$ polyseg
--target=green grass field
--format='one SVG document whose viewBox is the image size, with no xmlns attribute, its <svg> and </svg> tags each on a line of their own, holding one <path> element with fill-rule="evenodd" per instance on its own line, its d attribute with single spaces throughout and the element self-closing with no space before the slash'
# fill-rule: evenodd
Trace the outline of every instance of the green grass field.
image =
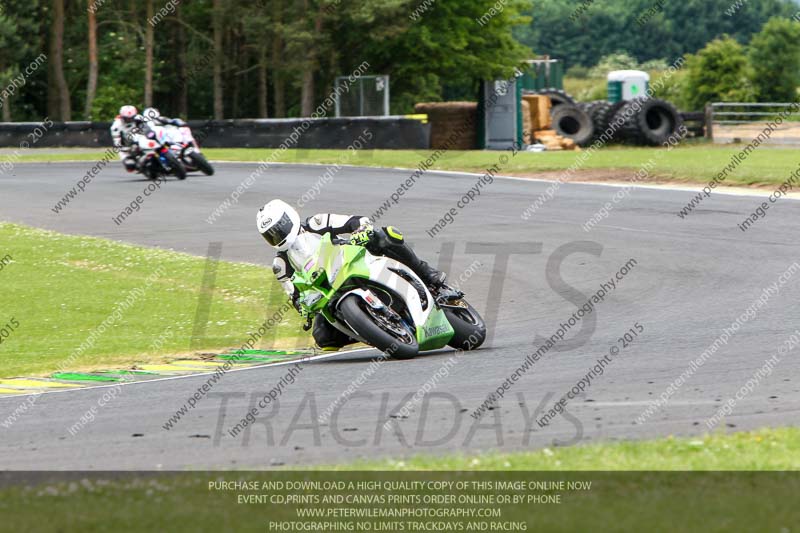
<svg viewBox="0 0 800 533">
<path fill-rule="evenodd" d="M 0 308 L 0 328 L 14 321 L 18 323 L 0 345 L 0 377 L 48 374 L 73 353 L 111 315 L 111 320 L 67 370 L 86 370 L 164 360 L 162 356 L 191 353 L 198 351 L 239 347 L 256 328 L 286 300 L 270 269 L 261 266 L 220 261 L 217 265 L 216 288 L 212 295 L 206 331 L 190 350 L 206 259 L 174 252 L 128 245 L 102 239 L 66 235 L 0 222 L 0 259 L 9 255 L 12 259 L 0 270 L 3 298 Z M 311 341 L 300 331 L 301 319 L 293 312 L 287 316 L 274 333 L 268 333 L 263 342 L 282 347 L 309 346 Z M 161 275 L 150 283 L 146 279 L 158 269 Z"/>
<path fill-rule="evenodd" d="M 800 519 L 794 496 L 800 488 L 800 477 L 795 473 L 763 471 L 797 468 L 800 434 L 795 428 L 716 436 L 705 439 L 664 439 L 657 441 L 593 445 L 531 453 L 486 454 L 470 458 L 426 460 L 346 465 L 335 471 L 282 470 L 269 472 L 119 473 L 112 475 L 82 473 L 67 480 L 55 473 L 27 474 L 28 487 L 0 486 L 0 514 L 8 531 L 108 531 L 113 524 L 125 524 L 125 531 L 161 531 L 168 522 L 170 531 L 268 531 L 270 522 L 290 521 L 323 523 L 323 519 L 301 518 L 297 508 L 334 509 L 500 509 L 500 517 L 488 520 L 497 523 L 528 523 L 526 531 L 597 531 L 640 531 L 669 532 L 792 531 Z M 411 491 L 386 487 L 383 483 L 433 480 L 464 484 L 464 489 L 415 489 L 414 495 L 514 495 L 559 498 L 558 503 L 525 500 L 515 503 L 508 500 L 486 503 L 429 501 L 406 503 L 325 502 L 322 497 L 341 494 L 408 495 Z M 340 513 L 324 520 L 329 525 L 317 530 L 334 531 L 334 524 L 351 523 L 349 530 L 416 531 L 396 526 L 404 519 L 386 518 L 353 518 Z M 504 489 L 475 487 L 472 483 L 527 482 L 563 483 L 560 489 Z M 496 531 L 500 528 L 469 528 L 470 518 L 411 518 L 415 522 L 451 524 L 445 531 Z M 343 483 L 343 487 L 323 489 L 320 484 L 295 488 L 262 488 L 262 483 Z M 312 505 L 269 500 L 276 495 L 311 495 L 321 498 Z M 258 482 L 257 488 L 223 489 L 214 482 Z M 367 481 L 380 483 L 379 487 L 366 491 L 354 484 Z M 353 528 L 354 523 L 371 522 L 372 529 Z M 247 496 L 268 498 L 262 501 L 240 501 Z M 431 471 L 396 472 L 400 470 L 422 469 Z M 654 472 L 661 468 L 680 471 Z M 569 489 L 569 482 L 582 484 Z"/>
<path fill-rule="evenodd" d="M 666 438 L 654 440 L 615 442 L 557 448 L 547 448 L 530 452 L 508 453 L 490 453 L 479 455 L 416 456 L 408 459 L 365 462 L 333 466 L 329 468 L 344 470 L 476 470 L 571 471 L 629 471 L 633 470 L 684 471 L 776 471 L 800 469 L 800 428 L 789 427 L 727 434 L 716 433 L 696 438 Z"/>
<path fill-rule="evenodd" d="M 659 148 L 609 147 L 592 154 L 583 165 L 583 169 L 638 169 L 653 158 L 655 165 L 652 174 L 660 179 L 697 183 L 704 183 L 719 173 L 730 161 L 732 156 L 740 151 L 741 147 L 722 146 L 700 143 L 686 145 L 670 151 Z M 364 150 L 353 153 L 345 150 L 288 150 L 273 159 L 277 162 L 343 164 L 382 167 L 398 167 L 415 168 L 431 154 L 426 150 Z M 724 183 L 730 185 L 781 184 L 797 166 L 796 150 L 761 147 L 752 153 Z M 529 175 L 542 171 L 555 171 L 567 169 L 580 157 L 581 152 L 551 152 L 547 153 L 520 153 L 501 168 L 501 173 L 508 175 Z M 448 151 L 431 167 L 436 169 L 481 172 L 498 161 L 498 151 Z M 209 149 L 204 150 L 209 159 L 216 161 L 261 161 L 277 153 L 272 149 Z M 87 152 L 38 154 L 34 151 L 22 154 L 19 161 L 63 161 L 70 160 L 93 161 L 102 157 L 102 150 Z M 621 171 L 620 179 L 627 179 Z"/>
</svg>

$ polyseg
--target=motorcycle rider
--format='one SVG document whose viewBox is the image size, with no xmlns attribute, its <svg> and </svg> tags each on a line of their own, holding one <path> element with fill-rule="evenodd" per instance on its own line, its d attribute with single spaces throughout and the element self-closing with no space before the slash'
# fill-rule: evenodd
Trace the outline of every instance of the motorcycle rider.
<svg viewBox="0 0 800 533">
<path fill-rule="evenodd" d="M 290 296 L 299 313 L 301 309 L 298 302 L 299 292 L 292 283 L 291 278 L 297 267 L 302 269 L 303 265 L 292 265 L 290 252 L 302 231 L 322 235 L 328 233 L 332 238 L 345 234 L 350 234 L 350 243 L 364 246 L 371 254 L 385 256 L 398 261 L 409 267 L 431 290 L 435 297 L 447 299 L 457 297 L 458 293 L 445 284 L 446 275 L 419 258 L 405 242 L 402 234 L 392 226 L 374 229 L 367 217 L 326 213 L 317 214 L 302 221 L 296 210 L 284 201 L 275 199 L 264 205 L 257 213 L 257 225 L 259 231 L 268 244 L 277 250 L 277 255 L 273 262 L 273 272 L 286 293 Z M 331 325 L 321 314 L 314 319 L 312 335 L 320 348 L 334 351 L 355 341 Z"/>
<path fill-rule="evenodd" d="M 181 118 L 171 118 L 162 116 L 158 108 L 150 107 L 143 110 L 143 116 L 145 121 L 151 122 L 157 125 L 171 125 L 179 127 L 187 125 Z"/>
<path fill-rule="evenodd" d="M 144 121 L 143 115 L 139 115 L 136 107 L 132 105 L 123 105 L 112 123 L 110 130 L 114 147 L 118 149 L 118 156 L 128 172 L 133 172 L 136 168 L 136 158 L 133 152 L 133 134 L 141 132 L 141 128 Z"/>
</svg>

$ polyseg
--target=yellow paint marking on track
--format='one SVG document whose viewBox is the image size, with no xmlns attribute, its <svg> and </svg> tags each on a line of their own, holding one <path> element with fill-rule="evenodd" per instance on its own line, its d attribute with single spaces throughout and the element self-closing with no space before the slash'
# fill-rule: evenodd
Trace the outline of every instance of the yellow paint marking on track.
<svg viewBox="0 0 800 533">
<path fill-rule="evenodd" d="M 70 388 L 79 388 L 85 385 L 70 384 L 36 380 L 20 378 L 21 379 L 12 379 L 0 380 L 0 386 L 15 389 L 25 389 Z"/>
<path fill-rule="evenodd" d="M 22 389 L 16 389 L 0 388 L 0 394 L 25 394 L 29 391 Z"/>
</svg>

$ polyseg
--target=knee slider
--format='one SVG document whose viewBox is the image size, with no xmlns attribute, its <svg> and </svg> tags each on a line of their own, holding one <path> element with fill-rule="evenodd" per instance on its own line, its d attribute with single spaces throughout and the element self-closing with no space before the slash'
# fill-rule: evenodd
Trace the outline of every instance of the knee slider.
<svg viewBox="0 0 800 533">
<path fill-rule="evenodd" d="M 391 242 L 399 244 L 403 244 L 404 240 L 402 233 L 396 228 L 392 226 L 388 226 L 383 229 L 389 238 Z"/>
</svg>

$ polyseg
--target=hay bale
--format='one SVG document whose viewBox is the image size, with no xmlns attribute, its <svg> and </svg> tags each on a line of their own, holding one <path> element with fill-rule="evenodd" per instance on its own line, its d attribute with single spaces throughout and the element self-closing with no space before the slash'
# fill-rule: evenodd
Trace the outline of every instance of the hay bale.
<svg viewBox="0 0 800 533">
<path fill-rule="evenodd" d="M 475 149 L 477 145 L 477 102 L 431 102 L 429 103 L 419 103 L 415 105 L 415 112 L 427 114 L 431 127 L 431 136 L 430 140 L 431 148 L 436 149 L 468 150 Z"/>
<path fill-rule="evenodd" d="M 521 103 L 522 111 L 523 123 L 523 127 L 522 142 L 527 145 L 532 144 L 532 140 L 531 133 L 533 131 L 533 127 L 531 113 L 531 104 L 527 101 L 523 100 Z"/>
<path fill-rule="evenodd" d="M 551 101 L 549 97 L 545 95 L 533 94 L 523 95 L 523 101 L 527 101 L 530 106 L 530 111 L 533 131 L 540 130 L 545 130 L 551 128 L 551 119 L 550 115 L 551 105 Z"/>
</svg>

